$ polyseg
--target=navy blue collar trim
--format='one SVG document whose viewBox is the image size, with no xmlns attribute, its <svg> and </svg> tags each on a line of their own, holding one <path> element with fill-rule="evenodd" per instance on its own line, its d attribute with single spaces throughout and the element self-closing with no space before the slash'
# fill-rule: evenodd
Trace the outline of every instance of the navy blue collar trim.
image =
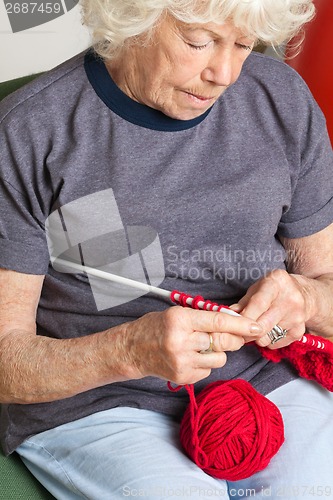
<svg viewBox="0 0 333 500">
<path fill-rule="evenodd" d="M 114 113 L 133 124 L 150 129 L 161 131 L 168 131 L 172 132 L 185 130 L 193 127 L 202 122 L 209 113 L 211 108 L 199 117 L 189 120 L 179 120 L 168 117 L 161 112 L 133 100 L 119 89 L 110 76 L 102 59 L 95 55 L 93 51 L 89 50 L 85 56 L 84 65 L 87 76 L 90 83 L 99 97 Z"/>
</svg>

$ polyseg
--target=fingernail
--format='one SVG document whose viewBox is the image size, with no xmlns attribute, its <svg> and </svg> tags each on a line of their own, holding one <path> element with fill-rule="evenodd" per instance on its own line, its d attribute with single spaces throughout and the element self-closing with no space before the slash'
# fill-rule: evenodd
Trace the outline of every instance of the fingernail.
<svg viewBox="0 0 333 500">
<path fill-rule="evenodd" d="M 251 324 L 250 328 L 250 332 L 256 334 L 258 334 L 263 333 L 263 329 L 262 328 L 259 324 L 255 323 L 254 323 L 252 324 Z"/>
</svg>

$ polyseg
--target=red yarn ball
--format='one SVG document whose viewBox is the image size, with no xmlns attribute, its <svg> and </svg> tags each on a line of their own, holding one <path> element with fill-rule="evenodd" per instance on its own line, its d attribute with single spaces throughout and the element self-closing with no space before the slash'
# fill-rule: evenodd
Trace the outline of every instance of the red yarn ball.
<svg viewBox="0 0 333 500">
<path fill-rule="evenodd" d="M 208 474 L 216 478 L 232 481 L 244 479 L 265 468 L 284 442 L 284 428 L 282 416 L 278 408 L 269 400 L 254 389 L 250 383 L 240 379 L 227 381 L 218 381 L 210 384 L 195 398 L 193 386 L 186 386 L 190 396 L 190 403 L 181 422 L 180 435 L 181 442 L 188 456 L 202 469 Z"/>
</svg>

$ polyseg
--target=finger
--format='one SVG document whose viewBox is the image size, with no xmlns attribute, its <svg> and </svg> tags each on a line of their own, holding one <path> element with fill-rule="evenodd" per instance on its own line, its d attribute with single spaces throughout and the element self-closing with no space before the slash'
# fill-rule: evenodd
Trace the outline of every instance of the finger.
<svg viewBox="0 0 333 500">
<path fill-rule="evenodd" d="M 231 305 L 230 304 L 230 309 L 238 313 L 242 313 L 240 312 L 242 311 L 244 306 L 239 302 Z"/>
<path fill-rule="evenodd" d="M 227 332 L 244 337 L 254 336 L 256 338 L 260 336 L 264 333 L 261 326 L 256 322 L 246 317 L 240 316 L 232 316 L 224 312 L 216 312 L 193 310 L 187 310 L 191 315 L 191 319 L 193 330 L 198 331 L 204 331 L 210 333 L 223 333 Z"/>
<path fill-rule="evenodd" d="M 286 296 L 290 296 L 290 292 L 286 295 L 286 290 L 289 289 L 288 284 L 290 285 L 290 275 L 285 271 L 279 270 L 275 270 L 265 277 L 250 287 L 245 296 L 231 309 L 238 311 L 241 309 L 242 314 L 257 321 L 260 316 L 267 310 L 269 309 L 271 304 L 278 299 L 282 292 Z"/>
<path fill-rule="evenodd" d="M 290 319 L 288 326 L 285 322 L 285 318 L 283 317 L 283 313 L 280 306 L 271 304 L 270 308 L 265 312 L 257 318 L 257 321 L 261 326 L 264 332 L 268 332 L 276 325 L 278 325 L 282 328 L 290 329 L 293 325 L 290 324 Z"/>
<path fill-rule="evenodd" d="M 211 374 L 211 370 L 215 368 L 220 368 L 225 365 L 227 360 L 227 356 L 225 352 L 213 352 L 209 354 L 194 353 L 191 359 L 191 369 L 179 374 L 170 374 L 166 379 L 172 383 L 178 385 L 192 384 L 197 382 L 207 377 Z"/>
<path fill-rule="evenodd" d="M 245 342 L 243 337 L 229 333 L 216 333 L 211 333 L 213 341 L 212 350 L 216 352 L 229 351 L 234 351 L 238 350 L 243 346 Z"/>
<path fill-rule="evenodd" d="M 285 316 L 281 316 L 281 306 L 276 305 L 272 305 L 269 310 L 259 317 L 257 321 L 262 327 L 266 334 L 261 337 L 258 342 L 258 345 L 267 346 L 271 344 L 271 339 L 267 332 L 269 332 L 277 325 L 283 330 L 287 330 L 289 340 L 281 339 L 272 345 L 276 347 L 277 342 L 279 344 L 277 347 L 281 347 L 301 338 L 305 331 L 305 324 L 303 316 L 298 315 L 297 313 L 291 314 L 284 307 L 284 311 L 289 313 Z"/>
<path fill-rule="evenodd" d="M 212 350 L 213 343 L 213 339 L 212 335 L 206 332 L 193 332 L 190 337 L 191 337 L 191 341 L 189 345 L 189 348 L 194 351 L 204 353 Z"/>
<path fill-rule="evenodd" d="M 298 326 L 291 328 L 287 331 L 286 337 L 282 338 L 274 343 L 272 343 L 270 338 L 267 334 L 261 338 L 256 341 L 257 345 L 264 347 L 268 347 L 271 349 L 278 349 L 289 345 L 294 342 L 299 340 L 303 336 L 305 332 L 305 325 L 298 325 Z M 282 329 L 284 329 L 282 321 L 279 325 Z"/>
<path fill-rule="evenodd" d="M 192 348 L 196 351 L 202 353 L 209 353 L 213 351 L 217 352 L 228 351 L 232 351 L 239 350 L 243 346 L 245 342 L 243 337 L 229 333 L 219 333 L 217 332 L 210 334 L 203 332 L 194 332 L 192 335 L 193 339 Z"/>
<path fill-rule="evenodd" d="M 227 356 L 224 351 L 220 352 L 214 352 L 214 351 L 208 354 L 196 353 L 194 359 L 193 364 L 194 368 L 199 369 L 209 369 L 220 368 L 224 366 L 227 360 Z"/>
<path fill-rule="evenodd" d="M 265 329 L 265 325 L 261 321 L 259 322 L 259 318 L 262 319 L 263 314 L 270 309 L 271 306 L 278 297 L 278 291 L 275 287 L 271 287 L 267 282 L 262 284 L 261 288 L 256 291 L 251 295 L 247 296 L 248 300 L 247 303 L 242 305 L 241 300 L 239 305 L 243 306 L 242 311 L 242 315 L 246 316 L 253 319 L 259 323 Z"/>
<path fill-rule="evenodd" d="M 257 293 L 259 286 L 259 282 L 257 282 L 249 288 L 244 296 L 236 303 L 231 305 L 230 309 L 238 313 L 238 314 L 243 313 L 244 310 L 248 305 L 252 297 L 255 293 Z M 255 315 L 251 316 L 247 313 L 247 317 L 252 317 L 250 318 L 255 319 L 254 316 Z"/>
</svg>

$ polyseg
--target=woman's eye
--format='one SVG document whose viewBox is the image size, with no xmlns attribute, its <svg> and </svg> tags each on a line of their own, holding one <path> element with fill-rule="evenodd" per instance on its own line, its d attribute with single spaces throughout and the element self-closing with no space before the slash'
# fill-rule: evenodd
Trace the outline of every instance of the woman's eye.
<svg viewBox="0 0 333 500">
<path fill-rule="evenodd" d="M 209 42 L 208 42 L 204 44 L 199 45 L 201 44 L 195 45 L 197 44 L 188 43 L 188 45 L 192 48 L 196 50 L 202 50 L 206 48 L 209 44 Z"/>
<path fill-rule="evenodd" d="M 236 47 L 237 46 L 242 49 L 249 51 L 253 50 L 252 49 L 252 45 L 246 45 L 238 43 L 236 43 Z"/>
</svg>

